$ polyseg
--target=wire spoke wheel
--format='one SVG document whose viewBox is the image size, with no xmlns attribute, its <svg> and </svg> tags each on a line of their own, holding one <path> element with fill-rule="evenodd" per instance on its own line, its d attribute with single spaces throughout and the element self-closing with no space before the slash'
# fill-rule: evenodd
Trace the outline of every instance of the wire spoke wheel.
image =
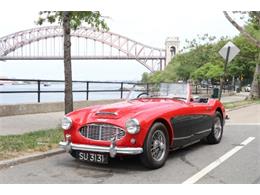
<svg viewBox="0 0 260 195">
<path fill-rule="evenodd" d="M 150 151 L 151 153 L 152 158 L 157 161 L 161 161 L 164 158 L 166 147 L 165 148 L 166 140 L 164 133 L 160 130 L 156 130 L 153 134 L 152 136 L 151 147 Z"/>
<path fill-rule="evenodd" d="M 143 164 L 148 168 L 152 169 L 156 169 L 162 167 L 165 163 L 166 162 L 169 151 L 169 136 L 168 131 L 164 124 L 160 122 L 156 122 L 150 128 L 143 146 L 143 152 L 140 157 Z"/>
<path fill-rule="evenodd" d="M 222 129 L 221 119 L 218 117 L 216 117 L 214 123 L 214 130 L 213 130 L 215 138 L 218 139 L 220 138 Z"/>
<path fill-rule="evenodd" d="M 217 144 L 221 141 L 223 133 L 223 118 L 221 113 L 217 111 L 213 120 L 213 123 L 211 132 L 205 139 L 208 144 Z"/>
</svg>

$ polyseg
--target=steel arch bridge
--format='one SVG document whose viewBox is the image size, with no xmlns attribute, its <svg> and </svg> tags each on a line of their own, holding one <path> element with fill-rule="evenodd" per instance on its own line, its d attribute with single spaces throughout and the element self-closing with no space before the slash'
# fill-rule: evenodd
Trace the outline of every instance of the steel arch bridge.
<svg viewBox="0 0 260 195">
<path fill-rule="evenodd" d="M 71 31 L 71 41 L 72 45 L 71 47 L 72 59 L 77 60 L 136 60 L 152 72 L 157 70 L 161 70 L 165 68 L 166 54 L 166 50 L 149 46 L 133 40 L 124 36 L 114 33 L 106 31 L 99 31 L 93 28 L 85 27 L 81 27 L 75 31 Z M 63 60 L 63 30 L 61 26 L 48 26 L 44 27 L 34 28 L 14 33 L 0 38 L 0 60 L 4 61 L 7 60 Z"/>
</svg>

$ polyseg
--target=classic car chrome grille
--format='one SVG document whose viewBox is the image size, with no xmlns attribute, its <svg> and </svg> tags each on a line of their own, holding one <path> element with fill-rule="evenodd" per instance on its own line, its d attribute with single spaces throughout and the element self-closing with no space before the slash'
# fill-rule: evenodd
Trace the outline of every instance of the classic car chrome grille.
<svg viewBox="0 0 260 195">
<path fill-rule="evenodd" d="M 116 140 L 118 140 L 122 138 L 125 134 L 125 131 L 119 127 L 107 124 L 88 124 L 88 125 L 81 127 L 79 131 L 84 137 L 95 140 L 100 140 L 109 141 L 116 136 Z"/>
</svg>

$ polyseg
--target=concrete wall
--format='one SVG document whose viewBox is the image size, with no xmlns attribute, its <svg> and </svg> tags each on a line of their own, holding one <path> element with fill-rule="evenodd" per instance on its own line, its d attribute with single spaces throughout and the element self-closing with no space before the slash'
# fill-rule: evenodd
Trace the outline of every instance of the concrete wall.
<svg viewBox="0 0 260 195">
<path fill-rule="evenodd" d="M 39 103 L 25 104 L 5 105 L 0 105 L 0 117 L 7 116 L 18 115 L 27 114 L 44 113 L 53 112 L 64 111 L 64 102 L 53 102 L 51 103 Z M 95 100 L 91 101 L 78 101 L 74 102 L 74 109 L 75 109 L 86 107 L 92 105 L 105 104 L 114 103 L 122 100 Z"/>
</svg>

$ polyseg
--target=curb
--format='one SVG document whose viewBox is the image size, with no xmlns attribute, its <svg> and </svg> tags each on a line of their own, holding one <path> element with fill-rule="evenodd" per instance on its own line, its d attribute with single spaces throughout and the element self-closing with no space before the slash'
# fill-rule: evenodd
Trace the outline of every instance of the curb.
<svg viewBox="0 0 260 195">
<path fill-rule="evenodd" d="M 56 149 L 55 149 L 40 153 L 36 153 L 29 155 L 16 158 L 2 161 L 0 161 L 0 169 L 6 168 L 23 163 L 29 162 L 35 160 L 42 159 L 51 156 L 63 153 L 66 152 L 62 149 L 58 149 L 60 148 Z"/>
</svg>

